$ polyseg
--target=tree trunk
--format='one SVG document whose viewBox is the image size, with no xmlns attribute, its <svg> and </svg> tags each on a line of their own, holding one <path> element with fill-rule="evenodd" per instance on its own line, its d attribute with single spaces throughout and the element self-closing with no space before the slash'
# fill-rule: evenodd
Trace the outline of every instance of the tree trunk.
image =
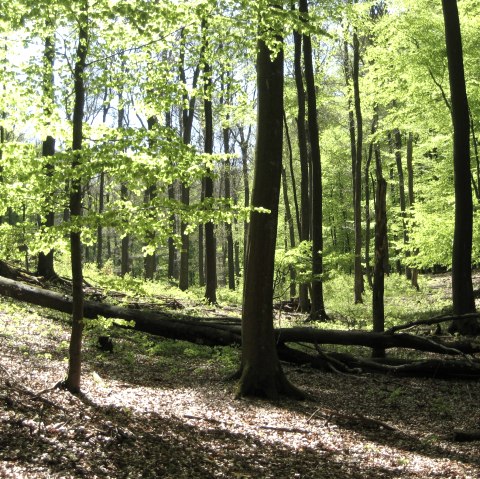
<svg viewBox="0 0 480 479">
<path fill-rule="evenodd" d="M 402 222 L 403 240 L 404 246 L 406 246 L 408 242 L 408 236 L 406 222 L 406 205 L 405 184 L 403 171 L 402 158 L 401 147 L 402 149 L 402 141 L 401 134 L 399 129 L 395 129 L 394 133 L 395 147 L 395 156 L 397 171 L 399 187 L 399 195 L 401 215 Z M 410 268 L 407 267 L 405 272 L 406 272 L 407 279 L 411 277 L 411 273 Z"/>
<path fill-rule="evenodd" d="M 308 241 L 310 238 L 310 209 L 309 186 L 309 176 L 307 140 L 307 134 L 305 126 L 306 122 L 306 98 L 302 76 L 302 66 L 301 62 L 302 54 L 302 37 L 299 32 L 293 31 L 295 48 L 294 55 L 294 69 L 297 97 L 298 108 L 297 113 L 297 131 L 300 160 L 301 182 L 300 180 L 301 216 L 301 228 L 300 241 Z M 306 312 L 310 310 L 307 284 L 301 284 L 299 287 L 299 308 L 302 312 Z"/>
<path fill-rule="evenodd" d="M 251 132 L 251 127 L 249 127 L 248 134 L 245 138 L 243 127 L 239 127 L 240 145 L 242 160 L 242 173 L 244 189 L 244 205 L 247 209 L 250 205 L 250 190 L 248 174 L 248 144 Z M 244 221 L 244 243 L 243 258 L 244 270 L 245 268 L 246 258 L 246 254 L 248 247 L 248 233 L 249 225 L 248 221 Z"/>
<path fill-rule="evenodd" d="M 45 40 L 44 57 L 43 96 L 44 94 L 44 114 L 48 124 L 50 123 L 51 111 L 54 100 L 54 75 L 53 71 L 55 56 L 55 39 L 54 34 L 48 34 Z M 54 268 L 54 252 L 51 248 L 47 253 L 40 252 L 38 256 L 37 271 L 39 275 L 49 279 L 57 278 Z M 48 134 L 42 145 L 42 157 L 53 157 L 55 154 L 55 139 Z M 45 220 L 42 224 L 47 228 L 52 228 L 54 225 L 54 212 L 51 210 L 47 212 Z M 50 178 L 53 174 L 53 166 L 49 161 L 45 165 L 45 174 Z M 48 204 L 51 198 L 46 198 Z M 51 26 L 47 21 L 47 28 Z"/>
<path fill-rule="evenodd" d="M 205 246 L 204 233 L 206 228 L 204 224 L 200 224 L 198 228 L 198 263 L 199 285 L 201 287 L 205 287 L 206 284 L 205 279 L 205 265 L 204 261 L 205 253 Z M 201 182 L 201 186 L 200 201 L 203 203 L 205 199 L 205 187 L 206 180 L 204 177 Z"/>
<path fill-rule="evenodd" d="M 295 215 L 297 230 L 299 238 L 301 237 L 301 220 L 299 207 L 298 202 L 296 183 L 295 176 L 293 161 L 293 151 L 289 131 L 286 115 L 284 109 L 283 115 L 285 131 L 285 134 L 287 142 L 287 146 L 289 154 L 289 167 L 292 186 L 293 196 L 295 211 Z"/>
<path fill-rule="evenodd" d="M 213 304 L 217 303 L 216 291 L 217 287 L 216 255 L 216 244 L 214 230 L 214 222 L 208 221 L 205 225 L 205 248 L 206 270 L 206 283 L 205 298 L 209 303 Z M 205 125 L 205 139 L 204 150 L 206 154 L 213 154 L 213 142 L 214 138 L 213 125 L 213 118 L 211 94 L 212 83 L 211 78 L 212 72 L 209 64 L 205 62 L 204 71 L 204 90 L 205 98 L 204 103 Z M 212 201 L 214 189 L 213 179 L 210 171 L 204 179 L 205 185 L 205 197 L 206 201 Z"/>
<path fill-rule="evenodd" d="M 75 393 L 80 392 L 81 374 L 81 347 L 82 343 L 84 304 L 82 260 L 82 250 L 80 232 L 72 228 L 70 235 L 72 279 L 72 296 L 73 300 L 72 313 L 72 330 L 69 349 L 69 359 L 68 374 L 64 385 L 70 392 Z M 73 156 L 72 167 L 74 172 L 78 170 L 81 161 L 80 157 L 82 148 L 83 136 L 83 122 L 85 102 L 85 82 L 84 78 L 89 37 L 88 30 L 88 20 L 85 6 L 80 14 L 79 23 L 79 33 L 76 60 L 74 70 L 74 92 L 75 96 L 72 122 L 73 126 L 72 149 Z M 70 191 L 70 199 L 69 206 L 72 223 L 82 215 L 82 187 L 80 179 L 75 178 L 71 180 Z"/>
<path fill-rule="evenodd" d="M 310 142 L 311 164 L 311 177 L 313 186 L 311 191 L 312 219 L 311 231 L 312 235 L 312 274 L 313 278 L 311 283 L 312 305 L 310 315 L 310 319 L 324 321 L 328 319 L 325 309 L 323 290 L 323 216 L 322 193 L 322 176 L 316 101 L 315 82 L 313 64 L 313 55 L 310 35 L 303 35 L 305 77 L 307 93 L 308 113 L 308 130 Z M 300 12 L 308 16 L 308 0 L 300 0 Z"/>
<path fill-rule="evenodd" d="M 407 143 L 407 163 L 408 185 L 408 202 L 410 210 L 410 217 L 413 218 L 413 209 L 415 200 L 414 195 L 414 181 L 413 158 L 413 134 L 411 131 L 408 136 Z M 418 279 L 418 272 L 417 268 L 410 268 L 411 276 L 410 278 L 412 286 L 419 290 Z"/>
<path fill-rule="evenodd" d="M 144 204 L 147 210 L 151 210 L 150 215 L 153 220 L 156 218 L 155 207 L 153 203 L 157 195 L 157 185 L 154 183 L 147 187 L 144 193 Z M 156 267 L 156 255 L 154 250 L 153 253 L 144 255 L 144 277 L 148 280 L 153 280 L 155 275 Z M 158 118 L 154 115 L 147 119 L 148 132 L 153 132 L 158 126 Z M 151 229 L 146 232 L 146 244 L 155 243 L 155 231 Z M 155 142 L 153 139 L 149 139 L 149 148 L 152 149 L 155 147 Z"/>
<path fill-rule="evenodd" d="M 181 242 L 182 242 L 180 258 L 179 288 L 184 291 L 188 289 L 189 285 L 189 252 L 190 246 L 189 237 L 185 232 L 188 225 L 183 221 L 181 221 Z M 184 93 L 183 98 L 183 102 L 184 106 L 182 112 L 182 135 L 184 144 L 188 146 L 191 142 L 191 138 L 196 99 L 195 95 L 189 98 L 188 93 Z M 186 90 L 187 86 L 185 67 L 185 45 L 184 32 L 182 28 L 182 39 L 180 57 L 180 79 Z M 181 201 L 187 209 L 190 202 L 190 189 L 189 185 L 182 183 L 181 188 Z M 200 66 L 198 63 L 192 77 L 191 90 L 195 92 L 200 72 Z M 200 57 L 203 58 L 203 51 Z"/>
<path fill-rule="evenodd" d="M 282 167 L 282 186 L 284 202 L 285 212 L 285 222 L 288 228 L 290 243 L 290 248 L 295 248 L 295 233 L 288 195 L 288 189 L 286 173 L 285 168 Z M 291 266 L 289 267 L 290 277 L 290 298 L 294 298 L 296 295 L 296 285 L 295 281 L 296 275 L 295 268 Z M 287 247 L 287 241 L 286 244 Z"/>
<path fill-rule="evenodd" d="M 453 309 L 456 314 L 469 313 L 475 311 L 471 272 L 473 206 L 470 179 L 469 117 L 467 96 L 465 82 L 462 43 L 458 11 L 456 0 L 442 0 L 445 28 L 447 56 L 451 96 L 453 135 L 453 155 L 455 198 L 455 222 L 452 258 L 452 289 Z M 453 323 L 453 330 L 457 330 L 463 334 L 476 334 L 480 330 L 480 326 L 477 320 L 463 320 Z"/>
<path fill-rule="evenodd" d="M 289 383 L 282 370 L 277 354 L 273 326 L 273 294 L 274 260 L 277 230 L 279 196 L 282 162 L 283 112 L 283 53 L 282 49 L 272 60 L 272 53 L 263 40 L 259 38 L 257 46 L 257 90 L 258 94 L 257 119 L 257 138 L 252 206 L 270 209 L 269 214 L 253 211 L 250 216 L 250 223 L 244 287 L 242 321 L 242 357 L 240 373 L 239 396 L 257 396 L 275 399 L 281 394 L 299 397 L 300 392 Z"/>
<path fill-rule="evenodd" d="M 360 45 L 356 30 L 353 35 L 353 73 L 352 77 L 354 90 L 354 99 L 356 122 L 356 130 L 357 136 L 356 141 L 354 187 L 354 222 L 355 240 L 354 263 L 354 293 L 355 303 L 363 303 L 362 294 L 364 290 L 361 253 L 362 245 L 361 210 L 362 188 L 362 155 L 363 133 L 363 125 L 360 96 L 359 81 Z"/>
</svg>

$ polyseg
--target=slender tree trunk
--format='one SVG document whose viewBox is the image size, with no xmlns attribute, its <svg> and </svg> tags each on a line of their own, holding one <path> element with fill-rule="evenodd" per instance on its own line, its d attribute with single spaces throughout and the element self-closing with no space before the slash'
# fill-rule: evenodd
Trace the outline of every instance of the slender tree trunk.
<svg viewBox="0 0 480 479">
<path fill-rule="evenodd" d="M 189 237 L 185 231 L 188 225 L 182 219 L 181 224 L 181 239 L 182 247 L 180 257 L 179 288 L 184 291 L 188 289 L 189 285 L 189 252 L 190 246 Z M 191 137 L 196 98 L 194 96 L 189 98 L 187 92 L 183 96 L 184 107 L 182 113 L 183 144 L 188 145 L 191 143 Z M 187 87 L 185 68 L 185 48 L 183 34 L 182 30 L 181 62 L 180 73 L 180 78 L 183 84 Z M 190 201 L 190 186 L 182 182 L 181 187 L 181 200 L 184 206 L 188 208 Z M 197 65 L 193 74 L 192 82 L 191 86 L 193 91 L 196 89 L 201 66 Z M 202 51 L 201 57 L 204 56 Z"/>
<path fill-rule="evenodd" d="M 373 332 L 384 332 L 384 287 L 385 261 L 386 253 L 388 248 L 387 237 L 386 195 L 387 187 L 386 181 L 383 177 L 379 146 L 375 143 L 376 171 L 376 190 L 375 213 L 376 222 L 375 227 L 375 255 L 374 274 L 372 294 L 373 328 Z M 385 357 L 385 350 L 380 348 L 375 348 L 372 352 L 372 357 Z M 377 112 L 375 113 L 375 124 L 378 120 Z"/>
<path fill-rule="evenodd" d="M 100 219 L 97 229 L 97 242 L 96 261 L 98 269 L 102 268 L 103 264 L 103 229 L 102 222 Z M 100 174 L 99 185 L 99 198 L 98 211 L 100 218 L 104 211 L 105 179 L 105 173 L 103 170 Z M 102 119 L 102 123 L 105 124 L 110 106 L 107 102 L 108 98 L 109 88 L 105 86 L 104 97 L 104 102 Z"/>
<path fill-rule="evenodd" d="M 251 132 L 251 127 L 249 127 L 248 133 L 246 137 L 244 132 L 243 127 L 239 127 L 240 143 L 241 152 L 242 158 L 242 171 L 244 190 L 244 207 L 247 208 L 250 206 L 250 190 L 248 174 L 248 144 Z M 248 237 L 249 223 L 246 221 L 244 221 L 244 259 L 243 257 L 244 268 L 245 270 L 246 254 L 248 247 Z"/>
<path fill-rule="evenodd" d="M 277 230 L 279 196 L 282 162 L 282 144 L 283 130 L 282 123 L 283 101 L 283 51 L 277 52 L 275 59 L 263 40 L 259 39 L 257 51 L 257 89 L 258 95 L 257 118 L 257 137 L 252 206 L 270 209 L 270 214 L 251 212 L 243 300 L 242 325 L 242 359 L 240 373 L 239 396 L 258 396 L 275 399 L 281 394 L 299 397 L 301 393 L 290 384 L 283 373 L 276 349 L 273 326 L 273 294 L 274 260 Z"/>
<path fill-rule="evenodd" d="M 411 131 L 408 136 L 407 143 L 407 164 L 408 186 L 408 202 L 410 210 L 410 218 L 414 217 L 413 216 L 413 209 L 415 200 L 414 195 L 414 180 L 413 157 L 413 134 Z M 419 290 L 418 279 L 418 272 L 417 268 L 410 268 L 411 274 L 410 278 L 412 286 Z"/>
<path fill-rule="evenodd" d="M 216 294 L 217 284 L 216 255 L 216 244 L 214 230 L 214 223 L 210 221 L 205 224 L 205 246 L 206 274 L 206 282 L 205 299 L 212 304 L 216 304 L 217 300 Z M 212 72 L 210 65 L 205 61 L 204 72 L 204 90 L 205 98 L 204 103 L 205 125 L 205 139 L 204 150 L 206 154 L 213 154 L 213 142 L 214 138 L 213 125 L 213 116 L 211 94 L 212 82 L 211 78 Z M 205 201 L 212 201 L 214 190 L 213 179 L 210 171 L 205 178 Z"/>
<path fill-rule="evenodd" d="M 157 186 L 155 183 L 148 186 L 144 194 L 144 203 L 146 207 L 152 210 L 150 215 L 154 220 L 156 217 L 155 208 L 153 203 L 157 195 Z M 155 251 L 153 253 L 145 255 L 144 260 L 144 277 L 149 280 L 153 280 L 155 276 L 156 266 L 156 256 Z M 150 116 L 147 120 L 147 126 L 149 131 L 152 132 L 158 127 L 158 118 L 155 116 Z M 146 232 L 147 243 L 155 243 L 155 231 L 152 229 Z M 153 149 L 155 145 L 155 141 L 151 140 L 149 142 L 149 148 Z"/>
<path fill-rule="evenodd" d="M 310 141 L 311 165 L 311 175 L 312 187 L 311 191 L 312 219 L 311 233 L 312 239 L 312 275 L 313 277 L 311 286 L 312 300 L 312 304 L 310 318 L 314 320 L 319 320 L 326 321 L 328 317 L 325 311 L 322 274 L 323 276 L 323 216 L 322 193 L 322 178 L 321 161 L 317 115 L 315 83 L 313 64 L 313 55 L 310 35 L 303 35 L 305 77 L 307 93 L 308 113 L 308 132 Z M 300 11 L 308 16 L 308 0 L 300 0 Z"/>
<path fill-rule="evenodd" d="M 172 231 L 172 235 L 168 239 L 168 259 L 167 276 L 170 280 L 170 278 L 175 278 L 175 267 L 176 251 L 174 242 L 173 237 L 176 233 L 176 218 L 174 214 L 170 218 L 171 225 Z M 175 190 L 174 183 L 168 185 L 168 199 L 173 202 L 175 199 Z M 172 118 L 171 111 L 167 111 L 165 115 L 165 123 L 167 128 L 172 128 Z M 170 159 L 170 162 L 173 163 L 173 159 Z"/>
<path fill-rule="evenodd" d="M 355 303 L 363 303 L 362 294 L 364 290 L 361 253 L 362 245 L 361 210 L 362 188 L 362 155 L 363 133 L 363 125 L 360 96 L 359 81 L 360 47 L 358 36 L 356 30 L 353 35 L 353 75 L 354 99 L 356 122 L 356 130 L 357 134 L 356 143 L 355 170 L 355 174 L 354 179 L 355 183 L 354 192 L 354 220 L 355 240 L 354 263 L 354 293 Z"/>
<path fill-rule="evenodd" d="M 402 222 L 403 242 L 405 246 L 408 244 L 408 235 L 406 223 L 406 204 L 405 185 L 402 161 L 402 141 L 401 134 L 399 129 L 395 129 L 394 133 L 395 147 L 395 157 L 397 170 L 399 189 L 399 195 L 401 215 Z M 406 274 L 407 278 L 411 278 L 411 273 L 410 268 L 406 267 Z"/>
<path fill-rule="evenodd" d="M 480 193 L 479 189 L 480 187 L 480 159 L 478 149 L 478 142 L 476 134 L 474 121 L 472 112 L 469 107 L 469 115 L 470 127 L 472 139 L 472 143 L 474 152 L 476 169 L 476 182 L 477 186 L 475 190 L 477 200 L 480 201 Z"/>
<path fill-rule="evenodd" d="M 81 378 L 81 366 L 82 360 L 81 355 L 82 335 L 84 326 L 83 319 L 84 297 L 83 288 L 82 251 L 80 231 L 72 228 L 70 234 L 73 308 L 72 313 L 72 330 L 69 349 L 69 359 L 68 374 L 64 385 L 70 392 L 75 393 L 80 392 Z M 72 168 L 74 172 L 78 171 L 81 161 L 81 154 L 83 138 L 83 122 L 85 102 L 85 81 L 84 77 L 89 38 L 88 29 L 87 7 L 85 3 L 79 17 L 79 35 L 74 72 L 74 95 L 72 151 L 73 155 Z M 82 187 L 80 179 L 74 177 L 71 182 L 70 188 L 70 201 L 69 205 L 72 224 L 82 215 Z"/>
<path fill-rule="evenodd" d="M 45 40 L 44 59 L 43 93 L 44 97 L 44 115 L 48 120 L 52 113 L 52 109 L 54 102 L 54 75 L 53 71 L 55 58 L 55 38 L 53 33 L 48 35 Z M 38 275 L 51 279 L 57 277 L 54 267 L 54 250 L 50 249 L 47 253 L 40 252 L 38 256 L 37 271 Z M 48 134 L 42 145 L 42 156 L 46 158 L 55 156 L 55 139 Z M 42 224 L 47 228 L 52 228 L 54 225 L 54 213 L 51 208 L 46 214 L 45 220 Z M 53 166 L 49 161 L 45 165 L 45 174 L 50 178 L 53 174 Z M 50 198 L 46 198 L 47 204 L 50 203 Z M 51 26 L 47 21 L 47 29 Z"/>
<path fill-rule="evenodd" d="M 232 223 L 228 221 L 225 225 L 226 232 L 227 246 L 228 281 L 229 290 L 235 290 L 235 277 L 234 254 L 234 247 Z M 224 196 L 227 200 L 231 198 L 231 171 L 230 158 L 225 159 Z M 230 149 L 229 142 L 230 132 L 229 128 L 223 128 L 223 135 L 224 153 L 228 156 L 230 153 Z"/>
<path fill-rule="evenodd" d="M 366 223 L 365 232 L 366 232 L 365 239 L 365 256 L 366 274 L 368 283 L 371 289 L 373 287 L 372 270 L 370 263 L 370 249 L 371 229 L 370 225 L 371 221 L 370 204 L 370 167 L 373 154 L 373 141 L 371 141 L 369 147 L 365 168 L 364 182 L 365 186 L 365 219 Z M 372 128 L 371 132 L 373 136 L 374 132 L 375 127 L 376 129 L 375 122 L 372 122 Z"/>
<path fill-rule="evenodd" d="M 301 237 L 301 220 L 299 206 L 298 201 L 296 184 L 294 168 L 293 161 L 293 151 L 289 131 L 286 115 L 284 110 L 283 114 L 284 124 L 288 150 L 289 154 L 289 164 L 290 174 L 292 186 L 293 196 L 295 211 L 295 215 L 297 230 L 299 238 Z"/>
<path fill-rule="evenodd" d="M 198 228 L 198 262 L 199 284 L 200 287 L 205 287 L 206 284 L 205 279 L 205 265 L 204 261 L 205 251 L 205 242 L 204 238 L 205 226 L 204 224 L 200 224 Z M 201 186 L 200 201 L 203 203 L 205 199 L 205 177 L 201 182 Z"/>
<path fill-rule="evenodd" d="M 473 205 L 470 178 L 469 114 L 464 71 L 462 42 L 457 4 L 456 0 L 442 0 L 445 27 L 446 41 L 451 97 L 453 132 L 453 155 L 455 198 L 455 222 L 452 258 L 452 288 L 453 308 L 455 314 L 463 314 L 475 311 L 471 272 Z M 451 330 L 457 330 L 463 334 L 475 334 L 479 332 L 480 326 L 476 320 L 462 320 L 453 322 Z"/>
<path fill-rule="evenodd" d="M 289 237 L 290 241 L 290 248 L 295 248 L 295 232 L 291 210 L 288 195 L 288 187 L 286 173 L 285 168 L 282 167 L 282 186 L 284 202 L 285 212 L 285 222 L 288 228 Z M 296 273 L 294 267 L 290 266 L 289 268 L 290 276 L 290 298 L 294 298 L 296 295 Z M 285 240 L 287 248 L 288 250 L 288 245 L 286 240 Z"/>
<path fill-rule="evenodd" d="M 307 144 L 307 134 L 305 126 L 306 120 L 306 97 L 303 83 L 302 70 L 302 35 L 294 30 L 294 70 L 298 104 L 297 119 L 297 130 L 300 159 L 301 182 L 300 183 L 301 209 L 301 230 L 300 241 L 308 241 L 310 238 L 310 220 L 309 173 L 309 164 Z M 301 311 L 306 312 L 310 310 L 307 284 L 301 284 L 299 287 L 299 307 Z"/>
</svg>

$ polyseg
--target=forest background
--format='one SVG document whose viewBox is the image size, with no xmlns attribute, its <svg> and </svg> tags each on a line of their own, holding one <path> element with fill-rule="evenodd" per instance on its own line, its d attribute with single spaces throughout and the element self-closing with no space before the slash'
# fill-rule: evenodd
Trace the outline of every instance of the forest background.
<svg viewBox="0 0 480 479">
<path fill-rule="evenodd" d="M 258 133 L 255 110 L 257 101 L 258 39 L 267 45 L 272 59 L 281 51 L 284 56 L 284 128 L 282 189 L 275 257 L 275 298 L 298 297 L 300 311 L 310 312 L 311 320 L 328 320 L 328 299 L 317 295 L 317 286 L 338 274 L 354 274 L 354 303 L 364 301 L 365 283 L 374 286 L 374 231 L 385 231 L 381 261 L 383 271 L 403 273 L 418 288 L 417 273 L 451 269 L 455 198 L 452 153 L 452 113 L 442 5 L 429 2 L 321 2 L 280 7 L 266 2 L 165 2 L 161 4 L 118 1 L 87 2 L 10 2 L 2 17 L 0 128 L 1 192 L 4 211 L 0 227 L 0 253 L 5 260 L 18 261 L 45 277 L 56 277 L 54 259 L 71 250 L 74 297 L 82 288 L 82 256 L 104 272 L 177 282 L 181 290 L 205 286 L 205 300 L 215 304 L 218 283 L 236 291 L 241 288 L 251 206 L 252 158 Z M 476 130 L 479 112 L 477 15 L 480 5 L 475 0 L 462 0 L 459 4 L 469 114 L 472 164 L 467 182 L 479 201 L 480 167 Z M 477 207 L 473 208 L 472 263 L 480 261 Z M 74 309 L 74 328 L 82 319 L 80 301 Z M 266 219 L 270 213 L 253 205 Z M 268 174 L 258 188 L 268 187 Z M 316 123 L 318 140 L 312 140 Z"/>
</svg>

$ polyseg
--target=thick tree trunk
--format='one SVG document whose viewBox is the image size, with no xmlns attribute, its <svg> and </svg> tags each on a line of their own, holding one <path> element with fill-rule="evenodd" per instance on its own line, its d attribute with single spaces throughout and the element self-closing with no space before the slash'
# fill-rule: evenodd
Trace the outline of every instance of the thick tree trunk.
<svg viewBox="0 0 480 479">
<path fill-rule="evenodd" d="M 263 40 L 259 38 L 257 48 L 257 89 L 258 95 L 257 118 L 257 138 L 252 206 L 265 208 L 271 210 L 269 214 L 253 211 L 250 216 L 250 223 L 244 287 L 242 321 L 242 357 L 238 395 L 243 396 L 259 396 L 275 399 L 281 394 L 299 397 L 301 393 L 289 383 L 283 372 L 277 355 L 273 325 L 273 295 L 274 261 L 277 231 L 279 195 L 282 163 L 283 113 L 283 51 L 277 52 L 275 59 L 271 58 L 272 53 Z"/>
<path fill-rule="evenodd" d="M 72 296 L 73 300 L 72 311 L 72 330 L 69 349 L 69 359 L 68 374 L 64 385 L 70 392 L 75 393 L 80 392 L 81 374 L 81 354 L 82 336 L 84 325 L 83 321 L 84 307 L 82 260 L 82 250 L 80 232 L 72 228 L 70 235 L 72 279 Z M 81 162 L 80 157 L 83 139 L 83 122 L 85 102 L 85 82 L 84 78 L 89 37 L 87 22 L 86 8 L 80 13 L 79 24 L 79 35 L 74 73 L 74 91 L 75 95 L 73 115 L 73 129 L 72 148 L 73 158 L 72 167 L 73 171 L 77 171 Z M 82 213 L 82 187 L 80 179 L 74 178 L 71 182 L 69 210 L 72 222 L 78 219 Z"/>
<path fill-rule="evenodd" d="M 308 132 L 310 141 L 312 189 L 311 193 L 312 221 L 311 227 L 312 247 L 312 276 L 311 291 L 312 303 L 310 315 L 310 319 L 324 321 L 329 319 L 325 310 L 323 290 L 323 233 L 322 176 L 316 101 L 315 83 L 311 39 L 310 35 L 303 35 L 305 77 L 307 92 L 308 116 Z M 300 11 L 308 17 L 308 0 L 300 0 Z"/>
<path fill-rule="evenodd" d="M 462 42 L 457 4 L 457 0 L 442 0 L 445 28 L 447 56 L 449 73 L 452 113 L 453 135 L 453 155 L 455 198 L 455 222 L 452 258 L 452 289 L 453 309 L 456 314 L 462 314 L 475 311 L 471 272 L 473 208 L 471 185 L 469 134 L 469 113 L 464 71 Z M 453 323 L 453 330 L 457 330 L 463 334 L 476 334 L 480 329 L 479 321 L 473 320 Z"/>
</svg>

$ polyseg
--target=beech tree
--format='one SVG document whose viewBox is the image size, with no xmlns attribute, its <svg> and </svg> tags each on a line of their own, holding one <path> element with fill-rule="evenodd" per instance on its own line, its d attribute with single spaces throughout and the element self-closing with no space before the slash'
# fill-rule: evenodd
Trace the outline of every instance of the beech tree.
<svg viewBox="0 0 480 479">
<path fill-rule="evenodd" d="M 471 274 L 472 238 L 473 208 L 471 185 L 469 129 L 469 113 L 463 62 L 463 52 L 460 25 L 457 4 L 456 0 L 442 0 L 445 28 L 445 34 L 450 86 L 452 123 L 453 127 L 453 154 L 455 201 L 455 223 L 452 256 L 452 289 L 453 309 L 456 314 L 470 313 L 475 311 L 475 306 Z M 451 330 L 457 330 L 464 334 L 475 334 L 479 332 L 480 326 L 475 318 L 466 320 L 459 320 L 453 323 Z"/>
<path fill-rule="evenodd" d="M 273 326 L 273 287 L 275 250 L 277 234 L 278 210 L 282 166 L 284 57 L 280 38 L 275 36 L 277 51 L 272 51 L 262 34 L 258 41 L 256 62 L 258 102 L 257 111 L 257 139 L 255 157 L 253 189 L 251 203 L 254 208 L 262 208 L 263 211 L 251 211 L 245 271 L 242 320 L 242 355 L 240 373 L 239 396 L 260 396 L 275 399 L 281 394 L 301 398 L 301 392 L 288 382 L 281 367 L 276 350 Z"/>
</svg>

